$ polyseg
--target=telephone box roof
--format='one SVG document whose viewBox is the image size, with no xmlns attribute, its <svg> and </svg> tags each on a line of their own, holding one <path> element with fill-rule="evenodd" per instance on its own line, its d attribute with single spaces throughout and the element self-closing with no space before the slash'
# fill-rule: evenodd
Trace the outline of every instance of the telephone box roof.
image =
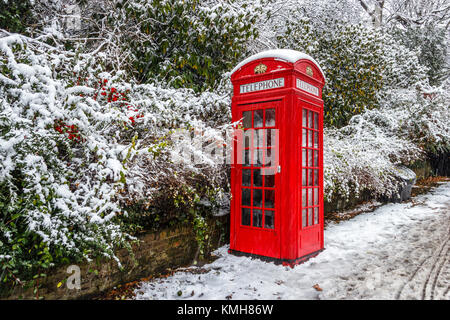
<svg viewBox="0 0 450 320">
<path fill-rule="evenodd" d="M 258 53 L 247 58 L 238 64 L 231 72 L 231 75 L 237 71 L 242 67 L 247 64 L 255 60 L 266 58 L 273 58 L 283 60 L 292 63 L 296 62 L 303 59 L 308 60 L 314 63 L 319 69 L 324 79 L 326 79 L 325 75 L 319 64 L 312 57 L 305 53 L 294 50 L 288 49 L 275 49 L 273 50 L 269 50 Z"/>
</svg>

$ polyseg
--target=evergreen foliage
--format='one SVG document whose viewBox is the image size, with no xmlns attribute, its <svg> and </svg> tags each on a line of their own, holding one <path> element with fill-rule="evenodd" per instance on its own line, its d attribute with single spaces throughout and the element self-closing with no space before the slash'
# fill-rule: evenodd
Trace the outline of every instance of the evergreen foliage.
<svg viewBox="0 0 450 320">
<path fill-rule="evenodd" d="M 126 18 L 139 26 L 140 34 L 144 34 L 139 45 L 133 43 L 136 39 L 130 38 L 129 49 L 132 53 L 133 64 L 141 81 L 164 81 L 175 88 L 184 87 L 189 87 L 198 91 L 213 87 L 225 71 L 231 69 L 246 52 L 248 40 L 257 36 L 257 31 L 254 27 L 256 11 L 248 10 L 244 7 L 239 10 L 235 10 L 228 3 L 194 0 L 181 1 L 175 0 L 136 0 L 125 3 L 123 9 L 126 14 Z"/>
<path fill-rule="evenodd" d="M 383 56 L 383 39 L 379 33 L 363 25 L 341 25 L 330 19 L 320 23 L 333 27 L 321 28 L 307 20 L 300 20 L 295 23 L 289 22 L 285 34 L 278 37 L 282 47 L 286 47 L 305 52 L 315 58 L 323 68 L 327 78 L 327 82 L 323 92 L 325 111 L 324 119 L 327 124 L 339 127 L 346 125 L 351 117 L 362 112 L 367 109 L 373 109 L 379 105 L 377 94 L 383 86 L 383 80 L 382 75 L 386 66 Z"/>
<path fill-rule="evenodd" d="M 11 32 L 25 32 L 28 23 L 32 22 L 32 4 L 30 0 L 0 0 L 0 28 L 5 29 Z"/>
</svg>

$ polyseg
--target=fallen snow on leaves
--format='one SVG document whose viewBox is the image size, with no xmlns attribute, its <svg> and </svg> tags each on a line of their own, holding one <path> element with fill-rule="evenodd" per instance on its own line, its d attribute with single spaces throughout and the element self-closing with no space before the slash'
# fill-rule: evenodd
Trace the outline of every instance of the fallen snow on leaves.
<svg viewBox="0 0 450 320">
<path fill-rule="evenodd" d="M 450 182 L 446 182 L 428 194 L 416 197 L 413 202 L 385 205 L 370 213 L 359 215 L 351 220 L 335 224 L 329 224 L 325 232 L 325 251 L 303 264 L 291 268 L 244 257 L 237 257 L 227 253 L 228 246 L 222 247 L 215 252 L 220 256 L 214 263 L 204 266 L 209 272 L 201 274 L 193 274 L 182 270 L 167 278 L 144 282 L 136 291 L 136 299 L 345 299 L 450 299 L 450 267 L 449 263 L 450 237 Z"/>
</svg>

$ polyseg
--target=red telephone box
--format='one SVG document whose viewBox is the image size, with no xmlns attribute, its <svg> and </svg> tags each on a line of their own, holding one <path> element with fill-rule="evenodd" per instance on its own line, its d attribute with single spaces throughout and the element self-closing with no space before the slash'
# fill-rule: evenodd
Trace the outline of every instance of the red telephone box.
<svg viewBox="0 0 450 320">
<path fill-rule="evenodd" d="M 236 254 L 253 255 L 288 264 L 299 263 L 324 249 L 323 234 L 323 110 L 322 89 L 325 83 L 325 77 L 319 65 L 309 56 L 298 51 L 283 49 L 266 51 L 249 57 L 234 68 L 231 75 L 234 91 L 232 101 L 232 122 L 242 121 L 242 125 L 236 131 L 232 157 L 231 178 L 230 252 Z"/>
</svg>

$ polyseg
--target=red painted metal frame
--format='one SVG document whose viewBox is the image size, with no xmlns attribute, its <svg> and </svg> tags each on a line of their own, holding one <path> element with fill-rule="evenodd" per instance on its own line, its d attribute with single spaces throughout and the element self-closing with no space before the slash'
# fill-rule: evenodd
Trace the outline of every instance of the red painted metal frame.
<svg viewBox="0 0 450 320">
<path fill-rule="evenodd" d="M 324 229 L 323 212 L 323 111 L 322 89 L 325 81 L 318 67 L 312 62 L 308 60 L 299 60 L 295 64 L 272 58 L 265 58 L 250 62 L 235 72 L 231 78 L 234 88 L 234 95 L 232 99 L 232 122 L 239 121 L 242 117 L 242 112 L 251 109 L 257 110 L 258 106 L 265 106 L 276 105 L 276 126 L 279 130 L 279 163 L 282 172 L 276 173 L 275 182 L 275 230 L 271 230 L 249 228 L 241 225 L 241 202 L 242 166 L 233 161 L 231 167 L 231 191 L 232 195 L 230 221 L 230 252 L 261 257 L 292 265 L 318 253 L 324 248 L 323 227 Z M 318 114 L 319 187 L 319 215 L 318 224 L 302 227 L 302 126 L 302 109 L 310 110 Z M 262 81 L 281 78 L 285 80 L 284 88 L 270 89 L 240 94 L 240 85 Z M 297 78 L 318 88 L 319 96 L 314 95 L 296 87 Z M 254 74 L 254 68 L 262 63 L 268 67 L 264 74 Z M 307 66 L 313 70 L 313 76 L 308 75 L 306 71 Z M 271 231 L 276 238 L 266 236 Z M 277 241 L 275 247 L 280 247 L 275 251 L 273 241 Z"/>
</svg>

